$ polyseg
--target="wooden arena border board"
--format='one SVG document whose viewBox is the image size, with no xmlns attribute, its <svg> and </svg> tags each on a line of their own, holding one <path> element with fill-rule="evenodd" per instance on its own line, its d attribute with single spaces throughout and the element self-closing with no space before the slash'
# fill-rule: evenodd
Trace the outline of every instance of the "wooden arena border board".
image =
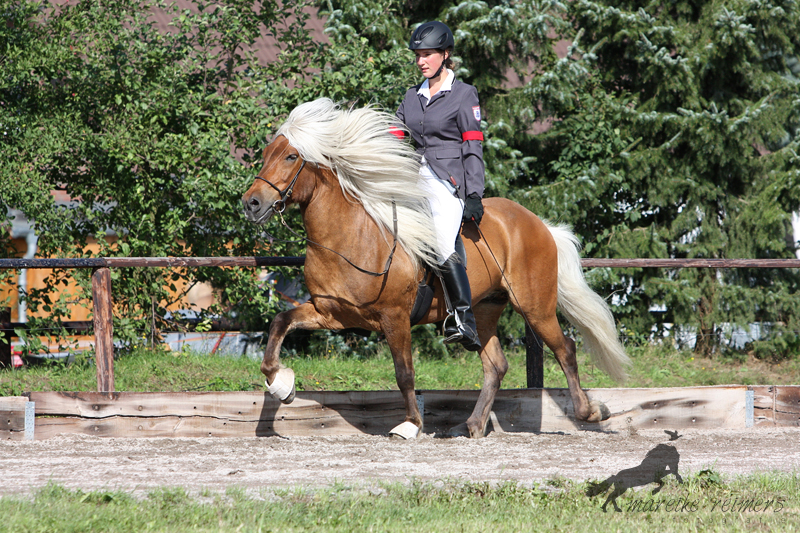
<svg viewBox="0 0 800 533">
<path fill-rule="evenodd" d="M 49 438 L 61 434 L 81 434 L 105 437 L 195 437 L 312 436 L 366 434 L 384 435 L 404 418 L 404 409 L 399 391 L 324 392 L 300 391 L 292 404 L 284 405 L 262 392 L 31 392 L 22 397 L 0 397 L 0 438 L 17 440 Z M 613 415 L 599 424 L 575 421 L 567 389 L 525 389 L 500 391 L 494 404 L 489 430 L 501 432 L 551 432 L 580 430 L 616 432 L 632 429 L 659 428 L 674 430 L 690 428 L 721 429 L 742 429 L 755 426 L 800 426 L 800 386 L 729 386 L 635 389 L 586 389 L 590 399 L 605 402 Z M 424 432 L 444 435 L 449 428 L 464 422 L 474 406 L 479 391 L 419 391 L 417 396 L 425 421 Z"/>
</svg>

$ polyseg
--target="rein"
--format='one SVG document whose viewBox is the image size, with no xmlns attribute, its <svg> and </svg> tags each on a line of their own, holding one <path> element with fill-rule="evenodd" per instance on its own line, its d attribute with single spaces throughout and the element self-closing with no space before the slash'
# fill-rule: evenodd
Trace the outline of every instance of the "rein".
<svg viewBox="0 0 800 533">
<path fill-rule="evenodd" d="M 283 216 L 283 213 L 286 207 L 286 201 L 290 198 L 299 175 L 306 163 L 305 159 L 301 158 L 302 164 L 287 187 L 281 190 L 269 181 L 260 176 L 256 176 L 256 179 L 263 181 L 273 188 L 281 197 L 274 202 L 270 208 L 279 215 L 282 225 L 293 235 L 302 241 L 310 243 L 333 253 L 344 259 L 347 263 L 360 272 L 376 277 L 382 276 L 388 273 L 390 267 L 396 250 L 397 244 L 398 225 L 396 203 L 392 200 L 393 218 L 393 243 L 391 251 L 384 268 L 383 272 L 374 272 L 358 266 L 342 254 L 332 249 L 296 233 L 286 222 Z M 283 242 L 292 242 L 290 241 L 280 241 Z M 279 210 L 276 206 L 280 206 Z"/>
<path fill-rule="evenodd" d="M 489 243 L 481 229 L 479 224 L 475 223 L 476 228 L 481 238 L 489 251 L 503 278 L 509 291 L 516 302 L 518 307 L 521 307 L 519 300 L 514 292 L 512 287 L 503 269 L 493 251 L 489 245 Z M 521 315 L 527 327 L 532 331 L 534 331 L 527 317 L 523 313 Z M 537 336 L 535 337 L 540 349 L 543 349 L 543 340 Z"/>
</svg>

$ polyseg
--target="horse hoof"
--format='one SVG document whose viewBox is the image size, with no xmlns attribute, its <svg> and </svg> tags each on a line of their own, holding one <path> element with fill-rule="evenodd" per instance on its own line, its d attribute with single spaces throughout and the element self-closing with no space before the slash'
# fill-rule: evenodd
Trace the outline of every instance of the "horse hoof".
<svg viewBox="0 0 800 533">
<path fill-rule="evenodd" d="M 591 414 L 587 420 L 587 422 L 598 422 L 609 419 L 611 414 L 609 409 L 604 403 L 597 401 L 590 401 Z"/>
<path fill-rule="evenodd" d="M 289 395 L 284 399 L 280 401 L 284 404 L 290 404 L 294 401 L 296 394 L 296 389 L 293 383 L 292 388 L 292 389 Z"/>
<path fill-rule="evenodd" d="M 486 429 L 485 427 L 482 429 L 470 428 L 470 438 L 474 439 L 478 439 L 482 438 L 486 436 Z"/>
<path fill-rule="evenodd" d="M 294 372 L 289 368 L 280 368 L 277 374 L 271 385 L 265 381 L 268 391 L 271 395 L 285 404 L 289 404 L 294 400 L 296 392 L 294 381 Z"/>
<path fill-rule="evenodd" d="M 412 440 L 416 438 L 420 432 L 420 428 L 411 422 L 405 421 L 391 430 L 389 433 L 390 437 L 394 437 L 401 438 L 405 440 Z"/>
<path fill-rule="evenodd" d="M 471 437 L 471 433 L 466 423 L 462 423 L 450 429 L 447 434 L 448 437 Z"/>
</svg>

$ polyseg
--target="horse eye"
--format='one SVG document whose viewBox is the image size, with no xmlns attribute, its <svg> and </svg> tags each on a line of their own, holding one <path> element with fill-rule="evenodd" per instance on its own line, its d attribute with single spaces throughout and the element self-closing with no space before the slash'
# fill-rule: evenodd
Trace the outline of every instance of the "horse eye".
<svg viewBox="0 0 800 533">
<path fill-rule="evenodd" d="M 291 154 L 286 157 L 287 162 L 288 161 L 296 161 L 298 157 L 297 154 Z"/>
</svg>

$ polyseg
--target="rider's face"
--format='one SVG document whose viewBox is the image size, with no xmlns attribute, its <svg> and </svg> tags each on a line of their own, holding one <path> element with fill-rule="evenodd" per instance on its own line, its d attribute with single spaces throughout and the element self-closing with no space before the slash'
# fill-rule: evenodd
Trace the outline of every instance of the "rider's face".
<svg viewBox="0 0 800 533">
<path fill-rule="evenodd" d="M 424 77 L 429 78 L 433 76 L 439 69 L 446 58 L 446 52 L 433 49 L 419 49 L 414 51 L 416 56 L 416 64 Z"/>
</svg>

